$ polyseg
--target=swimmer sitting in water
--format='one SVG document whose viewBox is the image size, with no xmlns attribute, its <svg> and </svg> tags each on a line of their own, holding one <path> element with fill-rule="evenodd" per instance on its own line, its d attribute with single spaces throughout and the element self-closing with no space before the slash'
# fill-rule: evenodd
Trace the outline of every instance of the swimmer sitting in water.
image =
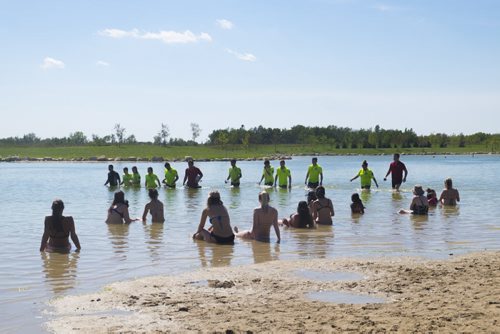
<svg viewBox="0 0 500 334">
<path fill-rule="evenodd" d="M 287 227 L 304 228 L 315 228 L 314 220 L 310 212 L 306 201 L 299 201 L 297 209 L 297 213 L 291 214 L 289 220 L 285 218 L 280 222 Z"/>
<path fill-rule="evenodd" d="M 445 186 L 445 188 L 442 192 L 438 201 L 444 205 L 448 205 L 453 206 L 457 204 L 457 202 L 460 202 L 460 198 L 459 193 L 457 189 L 453 188 L 452 180 L 451 178 L 447 178 L 444 182 Z"/>
<path fill-rule="evenodd" d="M 427 215 L 428 213 L 429 206 L 428 201 L 426 196 L 424 196 L 424 191 L 421 185 L 415 185 L 413 192 L 414 196 L 410 205 L 410 210 L 400 210 L 399 214 L 404 214 L 408 213 L 416 215 Z"/>
<path fill-rule="evenodd" d="M 210 243 L 225 244 L 234 244 L 234 235 L 230 224 L 230 220 L 228 212 L 221 199 L 218 191 L 211 191 L 207 200 L 207 207 L 203 210 L 198 228 L 196 232 L 193 236 L 193 239 L 199 240 L 203 240 Z M 204 229 L 207 217 L 212 225 L 208 230 Z"/>
<path fill-rule="evenodd" d="M 361 199 L 358 193 L 354 193 L 351 197 L 352 204 L 350 205 L 352 214 L 364 214 L 364 210 L 365 208 Z"/>
<path fill-rule="evenodd" d="M 121 224 L 125 223 L 127 224 L 140 219 L 134 219 L 130 218 L 129 214 L 128 205 L 128 201 L 125 200 L 125 196 L 123 191 L 119 191 L 114 194 L 114 199 L 111 205 L 108 210 L 108 215 L 105 223 L 112 224 Z"/>
<path fill-rule="evenodd" d="M 322 185 L 316 188 L 316 192 L 317 200 L 313 202 L 313 216 L 315 223 L 323 225 L 332 225 L 332 218 L 335 214 L 332 202 L 330 199 L 325 197 L 325 189 Z"/>
<path fill-rule="evenodd" d="M 149 196 L 151 199 L 151 201 L 145 205 L 145 206 L 142 218 L 143 222 L 147 221 L 146 220 L 148 210 L 152 217 L 152 223 L 164 223 L 165 219 L 164 218 L 164 206 L 162 202 L 158 200 L 158 191 L 155 189 L 149 189 Z"/>
<path fill-rule="evenodd" d="M 68 253 L 71 249 L 71 245 L 68 239 L 70 236 L 78 252 L 81 248 L 80 243 L 76 232 L 73 217 L 69 216 L 63 216 L 64 204 L 62 200 L 55 200 L 52 204 L 52 216 L 45 216 L 44 231 L 41 242 L 40 251 Z"/>
<path fill-rule="evenodd" d="M 277 238 L 277 242 L 280 243 L 280 233 L 278 225 L 278 214 L 277 210 L 269 205 L 270 198 L 268 192 L 262 191 L 259 195 L 259 201 L 261 205 L 260 207 L 254 209 L 253 218 L 253 225 L 251 231 L 243 231 L 239 232 L 237 226 L 234 227 L 234 231 L 237 233 L 236 236 L 246 239 L 252 239 L 263 242 L 270 242 L 270 229 L 273 225 Z"/>
</svg>

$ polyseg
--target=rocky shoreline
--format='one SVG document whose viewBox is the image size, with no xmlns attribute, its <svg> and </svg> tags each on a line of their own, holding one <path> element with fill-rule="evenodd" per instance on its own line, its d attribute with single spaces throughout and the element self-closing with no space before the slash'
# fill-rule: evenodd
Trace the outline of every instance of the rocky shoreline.
<svg viewBox="0 0 500 334">
<path fill-rule="evenodd" d="M 169 159 L 165 157 L 156 156 L 150 157 L 108 157 L 104 155 L 101 156 L 79 157 L 69 159 L 58 157 L 38 157 L 14 156 L 0 157 L 0 162 L 118 162 L 122 161 L 129 162 L 158 162 L 171 161 L 175 162 L 180 161 L 186 161 L 189 157 L 179 158 L 175 158 Z M 239 158 L 238 161 L 260 161 L 265 159 L 274 160 L 289 160 L 296 156 L 364 156 L 368 155 L 377 156 L 386 156 L 391 155 L 384 153 L 370 154 L 350 153 L 346 154 L 324 153 L 317 153 L 313 154 L 276 155 L 268 157 L 259 157 Z M 491 152 L 480 152 L 458 153 L 450 152 L 446 153 L 426 152 L 421 153 L 413 153 L 409 154 L 401 153 L 402 156 L 416 155 L 417 156 L 434 156 L 477 155 L 496 155 L 499 153 Z M 196 161 L 202 161 L 206 162 L 215 161 L 229 161 L 233 158 L 215 158 L 211 159 L 201 158 L 196 158 Z"/>
</svg>

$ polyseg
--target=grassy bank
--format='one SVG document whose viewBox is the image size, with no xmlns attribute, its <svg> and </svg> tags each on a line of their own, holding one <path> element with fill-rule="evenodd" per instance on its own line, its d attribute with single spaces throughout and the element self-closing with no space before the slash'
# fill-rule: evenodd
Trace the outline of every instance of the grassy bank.
<svg viewBox="0 0 500 334">
<path fill-rule="evenodd" d="M 15 156 L 24 159 L 28 157 L 38 159 L 47 157 L 66 160 L 79 159 L 87 160 L 103 156 L 110 159 L 120 158 L 125 159 L 132 157 L 136 158 L 151 159 L 156 156 L 168 160 L 181 160 L 188 156 L 192 156 L 197 159 L 222 159 L 227 158 L 250 159 L 287 155 L 348 155 L 353 154 L 368 155 L 392 154 L 397 151 L 406 154 L 457 154 L 490 153 L 489 147 L 481 146 L 434 148 L 360 149 L 337 149 L 328 145 L 262 145 L 245 147 L 241 145 L 228 146 L 224 147 L 199 145 L 193 146 L 174 146 L 140 145 L 123 145 L 119 146 L 87 146 L 57 147 L 22 146 L 0 146 L 0 157 L 4 159 Z"/>
</svg>

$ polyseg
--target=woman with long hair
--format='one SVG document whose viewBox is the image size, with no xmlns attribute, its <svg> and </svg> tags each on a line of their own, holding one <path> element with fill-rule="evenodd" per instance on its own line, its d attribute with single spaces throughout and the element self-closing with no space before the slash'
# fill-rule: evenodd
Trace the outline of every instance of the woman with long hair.
<svg viewBox="0 0 500 334">
<path fill-rule="evenodd" d="M 196 232 L 193 236 L 193 239 L 199 240 L 203 240 L 210 243 L 225 244 L 234 244 L 234 235 L 230 223 L 229 213 L 221 200 L 219 191 L 210 191 L 207 201 L 207 207 L 203 210 L 198 228 Z M 207 217 L 212 226 L 208 230 L 204 229 Z"/>
<path fill-rule="evenodd" d="M 81 248 L 80 243 L 76 232 L 73 217 L 69 216 L 63 216 L 64 204 L 62 200 L 58 199 L 52 203 L 52 216 L 45 216 L 44 231 L 41 242 L 40 251 L 68 253 L 71 249 L 71 243 L 68 241 L 70 236 L 78 252 Z"/>
<path fill-rule="evenodd" d="M 128 224 L 134 221 L 141 220 L 139 219 L 134 219 L 130 218 L 128 207 L 128 201 L 125 200 L 125 195 L 123 191 L 119 191 L 114 194 L 114 199 L 111 205 L 108 210 L 108 215 L 105 223 L 112 224 L 121 224 L 125 223 Z"/>
<path fill-rule="evenodd" d="M 285 218 L 282 220 L 282 224 L 289 227 L 302 228 L 314 228 L 315 226 L 313 218 L 309 210 L 308 205 L 306 201 L 300 201 L 297 208 L 297 212 L 291 215 L 289 220 Z"/>
</svg>

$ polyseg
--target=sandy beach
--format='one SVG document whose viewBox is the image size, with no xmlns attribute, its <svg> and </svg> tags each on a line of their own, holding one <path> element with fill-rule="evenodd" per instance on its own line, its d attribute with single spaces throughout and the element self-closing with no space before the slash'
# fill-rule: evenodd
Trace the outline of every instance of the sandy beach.
<svg viewBox="0 0 500 334">
<path fill-rule="evenodd" d="M 458 257 L 450 256 L 449 260 L 425 260 L 413 258 L 343 259 L 318 259 L 307 261 L 278 261 L 253 265 L 204 269 L 173 277 L 152 277 L 112 284 L 93 294 L 63 297 L 50 302 L 52 318 L 46 325 L 49 331 L 60 333 L 105 333 L 232 332 L 359 332 L 380 333 L 384 332 L 419 333 L 423 332 L 454 333 L 500 333 L 500 252 L 483 252 Z M 310 299 L 307 294 L 318 291 L 336 291 L 383 298 L 383 303 L 357 304 L 324 302 Z M 324 278 L 336 274 L 358 273 L 361 279 L 329 280 Z"/>
</svg>

